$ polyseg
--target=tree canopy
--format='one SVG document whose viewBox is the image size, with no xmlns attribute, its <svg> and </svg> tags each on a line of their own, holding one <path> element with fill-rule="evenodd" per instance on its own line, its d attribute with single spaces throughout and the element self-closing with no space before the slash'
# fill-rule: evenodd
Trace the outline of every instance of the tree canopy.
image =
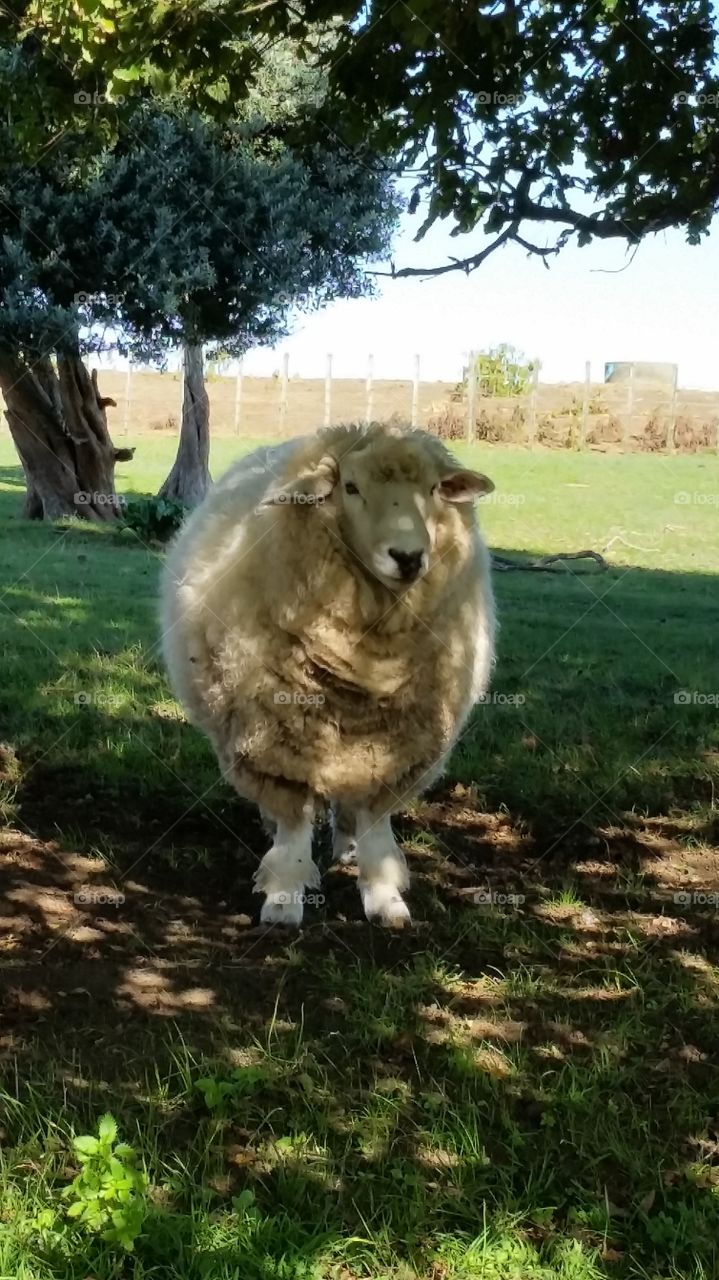
<svg viewBox="0 0 719 1280">
<path fill-rule="evenodd" d="M 292 312 L 321 305 L 334 298 L 358 296 L 372 289 L 365 263 L 387 255 L 400 206 L 385 166 L 362 147 L 348 148 L 327 134 L 324 144 L 302 140 L 294 124 L 314 104 L 313 76 L 298 86 L 293 70 L 270 58 L 270 118 L 260 119 L 247 103 L 246 119 L 220 123 L 183 108 L 176 100 L 140 102 L 90 151 L 81 131 L 69 129 L 31 165 L 24 162 L 15 145 L 14 110 L 0 125 L 0 143 L 7 142 L 0 186 L 0 381 L 8 407 L 8 420 L 28 477 L 28 515 L 65 514 L 77 508 L 77 493 L 101 495 L 97 501 L 82 500 L 82 516 L 114 518 L 112 473 L 117 452 L 108 436 L 103 397 L 81 362 L 86 353 L 116 347 L 142 359 L 161 361 L 167 348 L 183 347 L 185 390 L 180 452 L 166 487 L 167 495 L 190 504 L 201 499 L 209 479 L 209 408 L 203 380 L 203 347 L 217 343 L 225 354 L 238 354 L 286 335 Z M 90 485 L 84 462 L 97 459 Z M 282 84 L 288 97 L 283 116 Z"/>
<path fill-rule="evenodd" d="M 153 357 L 166 345 L 218 343 L 227 355 L 241 355 L 251 347 L 274 343 L 287 334 L 292 311 L 320 306 L 338 297 L 361 296 L 372 288 L 364 264 L 387 256 L 400 207 L 384 169 L 369 156 L 330 145 L 265 151 L 263 135 L 243 126 L 217 126 L 194 115 L 178 115 L 154 110 L 133 117 L 125 141 L 106 157 L 98 199 L 98 217 L 114 228 L 114 245 L 98 265 L 107 291 L 121 293 L 120 320 L 142 355 Z"/>
<path fill-rule="evenodd" d="M 647 233 L 678 226 L 694 242 L 706 231 L 719 201 L 719 79 L 717 75 L 717 15 L 709 0 L 671 0 L 671 4 L 633 0 L 534 0 L 525 4 L 487 0 L 292 0 L 203 0 L 188 7 L 157 0 L 34 0 L 7 0 L 5 24 L 24 56 L 36 59 L 43 97 L 49 94 L 57 123 L 80 108 L 72 100 L 76 93 L 133 96 L 159 84 L 220 117 L 230 115 L 252 90 L 268 50 L 290 39 L 309 64 L 318 59 L 327 80 L 327 97 L 313 117 L 318 138 L 329 131 L 351 144 L 362 138 L 390 157 L 414 182 L 413 202 L 426 210 L 423 232 L 438 218 L 451 217 L 457 234 L 482 225 L 489 242 L 477 252 L 430 268 L 406 268 L 397 275 L 474 268 L 493 250 L 510 240 L 546 257 L 572 239 L 617 238 L 635 243 Z M 47 102 L 40 125 L 28 107 L 27 137 L 36 139 L 48 131 Z"/>
</svg>

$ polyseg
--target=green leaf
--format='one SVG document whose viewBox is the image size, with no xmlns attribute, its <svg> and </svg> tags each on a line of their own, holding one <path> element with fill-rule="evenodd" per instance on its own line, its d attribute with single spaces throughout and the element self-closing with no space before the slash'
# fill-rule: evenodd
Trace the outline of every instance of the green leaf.
<svg viewBox="0 0 719 1280">
<path fill-rule="evenodd" d="M 114 1118 L 110 1113 L 106 1113 L 99 1119 L 98 1130 L 100 1139 L 104 1141 L 114 1142 L 117 1136 L 117 1123 Z"/>
<path fill-rule="evenodd" d="M 143 73 L 143 67 L 138 64 L 127 67 L 119 67 L 113 69 L 113 79 L 125 82 L 139 81 Z"/>
<path fill-rule="evenodd" d="M 228 100 L 230 92 L 229 83 L 225 77 L 220 77 L 217 81 L 206 86 L 206 92 L 210 98 L 219 103 L 223 103 Z"/>
<path fill-rule="evenodd" d="M 81 1155 L 91 1155 L 96 1154 L 99 1148 L 99 1143 L 98 1139 L 90 1135 L 83 1135 L 74 1139 L 73 1144 L 77 1153 Z"/>
<path fill-rule="evenodd" d="M 71 1218 L 78 1218 L 84 1211 L 86 1207 L 84 1201 L 76 1201 L 67 1208 L 67 1215 Z"/>
</svg>

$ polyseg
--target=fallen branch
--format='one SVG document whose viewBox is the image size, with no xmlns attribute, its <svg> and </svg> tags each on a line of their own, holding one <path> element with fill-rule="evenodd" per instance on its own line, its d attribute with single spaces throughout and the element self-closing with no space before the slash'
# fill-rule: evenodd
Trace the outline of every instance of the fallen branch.
<svg viewBox="0 0 719 1280">
<path fill-rule="evenodd" d="M 585 560 L 590 559 L 598 564 L 599 568 L 605 571 L 609 566 L 602 555 L 592 550 L 585 550 L 571 553 L 557 553 L 545 556 L 523 564 L 500 556 L 492 555 L 492 567 L 499 571 L 525 570 L 554 572 L 553 566 L 559 562 Z"/>
</svg>

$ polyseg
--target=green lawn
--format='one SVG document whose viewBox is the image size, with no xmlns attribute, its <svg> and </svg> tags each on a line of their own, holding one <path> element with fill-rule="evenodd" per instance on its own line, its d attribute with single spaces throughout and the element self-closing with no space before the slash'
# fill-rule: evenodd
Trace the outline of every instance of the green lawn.
<svg viewBox="0 0 719 1280">
<path fill-rule="evenodd" d="M 598 1280 L 713 1280 L 719 1273 L 719 1114 L 717 945 L 719 726 L 718 460 L 712 457 L 613 456 L 477 447 L 461 455 L 491 476 L 498 489 L 479 514 L 492 550 L 521 562 L 553 551 L 602 550 L 608 570 L 496 573 L 501 628 L 492 702 L 477 711 L 444 784 L 399 821 L 412 866 L 414 929 L 391 936 L 363 923 L 351 870 L 325 874 L 326 899 L 295 938 L 256 928 L 249 879 L 263 841 L 255 817 L 220 783 L 210 750 L 180 718 L 157 658 L 156 602 L 161 553 L 126 535 L 73 523 L 55 528 L 17 519 L 23 478 L 5 433 L 0 436 L 1 810 L 7 822 L 2 849 L 3 1114 L 0 1121 L 0 1279 L 305 1280 Z M 68 1214 L 62 1191 L 78 1171 L 71 1135 L 92 1133 L 108 1109 L 137 1152 L 149 1186 L 133 1194 L 146 1209 L 133 1254 Z M 169 468 L 174 441 L 143 437 L 118 486 L 129 493 L 155 490 Z M 217 475 L 245 445 L 219 440 L 212 461 Z M 121 895 L 113 906 L 77 898 L 88 885 Z M 122 1158 L 104 1185 L 122 1187 Z M 503 896 L 485 906 L 477 890 Z"/>
</svg>

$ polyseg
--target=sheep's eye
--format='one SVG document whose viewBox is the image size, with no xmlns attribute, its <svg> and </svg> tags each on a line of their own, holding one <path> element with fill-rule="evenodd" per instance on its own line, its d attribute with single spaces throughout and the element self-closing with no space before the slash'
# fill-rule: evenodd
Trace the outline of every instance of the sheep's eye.
<svg viewBox="0 0 719 1280">
<path fill-rule="evenodd" d="M 436 482 L 432 487 L 430 491 L 430 496 L 435 495 L 433 494 L 437 491 L 438 485 Z"/>
<path fill-rule="evenodd" d="M 345 485 L 345 493 L 348 495 L 359 495 L 359 490 L 356 484 L 353 482 L 348 481 Z"/>
</svg>

